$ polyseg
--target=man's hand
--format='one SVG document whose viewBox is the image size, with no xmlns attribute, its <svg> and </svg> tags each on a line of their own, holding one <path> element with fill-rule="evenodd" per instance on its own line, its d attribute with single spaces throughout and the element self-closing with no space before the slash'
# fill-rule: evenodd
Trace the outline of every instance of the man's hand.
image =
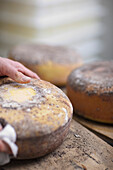
<svg viewBox="0 0 113 170">
<path fill-rule="evenodd" d="M 9 154 L 13 154 L 12 153 L 10 148 L 4 141 L 0 140 L 0 152 L 4 152 Z"/>
<path fill-rule="evenodd" d="M 31 79 L 31 78 L 40 79 L 37 75 L 37 74 L 31 71 L 25 67 L 20 63 L 9 59 L 0 57 L 0 76 L 8 76 L 17 82 L 22 83 L 29 83 Z M 6 152 L 10 154 L 11 154 L 11 150 L 10 148 L 4 141 L 0 140 L 0 152 Z M 2 126 L 0 124 L 0 131 L 2 130 Z"/>
<path fill-rule="evenodd" d="M 5 58 L 0 57 L 0 76 L 7 76 L 11 78 L 17 82 L 20 83 L 29 83 L 31 79 L 31 78 L 40 79 L 37 75 L 37 74 L 26 68 L 25 66 L 18 62 Z"/>
<path fill-rule="evenodd" d="M 0 140 L 0 152 L 5 152 L 11 154 L 12 153 L 10 148 L 4 141 Z M 0 132 L 2 129 L 2 127 L 0 123 Z"/>
</svg>

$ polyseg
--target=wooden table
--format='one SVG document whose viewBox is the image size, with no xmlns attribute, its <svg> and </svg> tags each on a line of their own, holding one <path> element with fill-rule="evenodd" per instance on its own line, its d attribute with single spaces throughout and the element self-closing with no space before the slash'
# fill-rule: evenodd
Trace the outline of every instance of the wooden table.
<svg viewBox="0 0 113 170">
<path fill-rule="evenodd" d="M 82 117 L 75 114 L 74 113 L 74 118 L 73 116 L 74 120 L 75 120 L 87 128 L 98 136 L 102 139 L 108 143 L 112 146 L 113 146 L 113 125 L 109 124 L 106 124 L 93 121 L 83 118 Z"/>
<path fill-rule="evenodd" d="M 0 170 L 112 170 L 113 168 L 113 147 L 108 144 L 94 134 L 78 123 L 74 120 L 72 120 L 70 130 L 68 135 L 65 140 L 60 147 L 55 150 L 55 151 L 48 155 L 39 159 L 29 160 L 18 161 L 16 160 L 11 161 L 11 163 L 2 167 Z"/>
</svg>

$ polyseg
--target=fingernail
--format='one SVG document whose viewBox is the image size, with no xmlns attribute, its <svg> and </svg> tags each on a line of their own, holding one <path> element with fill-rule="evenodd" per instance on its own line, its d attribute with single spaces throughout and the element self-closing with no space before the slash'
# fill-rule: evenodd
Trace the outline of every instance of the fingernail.
<svg viewBox="0 0 113 170">
<path fill-rule="evenodd" d="M 24 76 L 23 78 L 22 76 L 22 81 L 25 82 L 30 81 L 32 79 L 30 77 Z"/>
<path fill-rule="evenodd" d="M 35 73 L 34 74 L 34 78 L 39 79 L 41 78 Z"/>
<path fill-rule="evenodd" d="M 40 77 L 38 76 L 36 76 L 36 79 L 40 80 Z"/>
</svg>

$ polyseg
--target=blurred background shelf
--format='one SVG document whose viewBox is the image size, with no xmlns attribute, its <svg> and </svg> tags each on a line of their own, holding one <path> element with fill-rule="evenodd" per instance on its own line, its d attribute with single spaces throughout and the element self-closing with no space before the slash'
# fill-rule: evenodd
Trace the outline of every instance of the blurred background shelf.
<svg viewBox="0 0 113 170">
<path fill-rule="evenodd" d="M 111 9 L 113 5 L 113 0 L 104 1 L 106 0 L 53 0 L 55 1 L 47 0 L 41 0 L 43 1 L 35 0 L 31 0 L 33 1 L 27 0 L 0 0 L 0 55 L 6 57 L 7 57 L 8 51 L 15 45 L 22 43 L 30 42 L 39 43 L 43 43 L 57 45 L 57 44 L 69 46 L 75 48 L 83 57 L 85 61 L 90 61 L 100 59 L 108 59 L 112 58 L 111 53 L 112 55 L 112 50 L 111 45 L 113 37 L 113 29 L 111 29 L 111 25 L 113 25 L 112 20 L 113 13 Z"/>
</svg>

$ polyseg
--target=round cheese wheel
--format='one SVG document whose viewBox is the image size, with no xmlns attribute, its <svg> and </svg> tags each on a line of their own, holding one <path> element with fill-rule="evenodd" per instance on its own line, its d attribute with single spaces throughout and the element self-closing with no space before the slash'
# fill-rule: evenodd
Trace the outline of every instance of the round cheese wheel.
<svg viewBox="0 0 113 170">
<path fill-rule="evenodd" d="M 20 62 L 30 69 L 35 72 L 39 75 L 41 79 L 48 81 L 56 85 L 57 85 L 61 86 L 66 84 L 67 78 L 70 73 L 73 69 L 78 67 L 82 64 L 82 60 L 78 54 L 73 50 L 66 47 L 58 46 L 43 45 L 37 44 L 26 44 L 17 46 L 14 49 L 13 48 L 9 55 L 9 58 Z"/>
<path fill-rule="evenodd" d="M 0 118 L 4 119 L 13 126 L 17 134 L 17 140 L 16 142 L 19 148 L 17 159 L 26 159 L 39 157 L 44 155 L 52 151 L 61 144 L 68 132 L 68 131 L 72 117 L 72 106 L 69 100 L 65 94 L 58 88 L 50 83 L 42 80 L 33 80 L 28 84 L 19 84 L 8 78 L 1 78 L 0 81 Z"/>
<path fill-rule="evenodd" d="M 71 101 L 74 107 L 74 109 L 77 114 L 82 116 L 86 118 L 101 122 L 109 123 L 113 123 L 113 61 L 99 61 L 101 62 L 96 62 L 87 64 L 77 69 L 73 70 L 69 77 L 68 76 L 67 89 L 67 94 Z"/>
</svg>

